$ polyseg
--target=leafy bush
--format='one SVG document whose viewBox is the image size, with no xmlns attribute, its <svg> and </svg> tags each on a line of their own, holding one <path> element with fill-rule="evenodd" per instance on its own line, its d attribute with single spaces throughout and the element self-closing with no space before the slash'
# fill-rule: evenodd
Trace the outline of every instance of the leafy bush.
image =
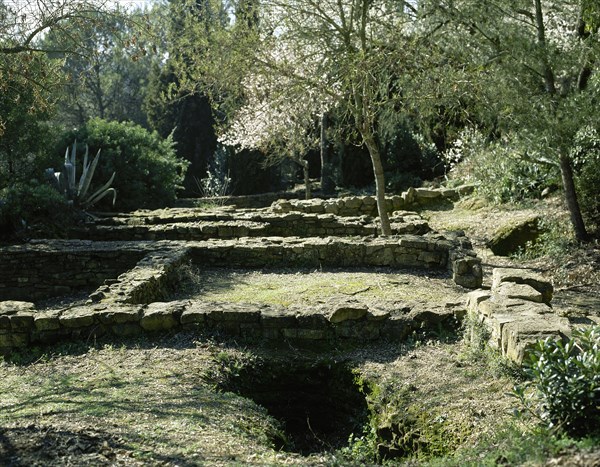
<svg viewBox="0 0 600 467">
<path fill-rule="evenodd" d="M 571 339 L 564 343 L 559 340 L 547 339 L 538 343 L 526 364 L 526 371 L 531 378 L 530 384 L 536 389 L 535 401 L 540 408 L 536 412 L 549 427 L 561 429 L 571 435 L 587 435 L 600 429 L 600 325 L 574 331 Z M 533 404 L 525 398 L 525 387 L 516 388 L 516 394 L 529 408 Z"/>
<path fill-rule="evenodd" d="M 590 226 L 600 232 L 600 132 L 595 127 L 587 126 L 580 130 L 576 135 L 571 153 L 574 162 L 576 177 L 576 184 L 580 205 L 582 212 Z"/>
<path fill-rule="evenodd" d="M 558 168 L 536 163 L 522 156 L 529 151 L 521 147 L 519 143 L 508 138 L 502 141 L 488 142 L 479 131 L 472 129 L 467 129 L 462 132 L 452 148 L 444 155 L 450 168 L 449 176 L 478 184 L 478 192 L 487 199 L 496 203 L 519 202 L 528 199 L 541 197 L 542 191 L 547 187 L 557 185 L 559 180 Z"/>
<path fill-rule="evenodd" d="M 169 138 L 163 139 L 155 132 L 151 133 L 139 126 L 129 122 L 109 122 L 99 119 L 92 119 L 82 128 L 77 131 L 66 134 L 58 150 L 63 152 L 70 142 L 76 139 L 80 148 L 89 145 L 90 153 L 94 154 L 101 149 L 102 155 L 96 170 L 95 181 L 107 181 L 115 171 L 116 175 L 112 186 L 119 193 L 116 208 L 120 210 L 132 210 L 140 208 L 155 208 L 167 206 L 176 199 L 177 190 L 181 189 L 188 162 L 176 157 L 173 141 Z M 110 207 L 109 201 L 97 206 Z M 94 191 L 101 186 L 93 186 L 90 191 Z"/>
<path fill-rule="evenodd" d="M 39 184 L 34 181 L 27 183 L 16 183 L 0 191 L 0 230 L 5 237 L 12 236 L 27 226 L 40 223 L 45 224 L 47 228 L 57 228 L 64 227 L 72 217 L 72 213 L 63 196 L 47 184 Z"/>
<path fill-rule="evenodd" d="M 398 193 L 410 187 L 421 186 L 422 180 L 431 179 L 444 173 L 444 163 L 439 152 L 433 143 L 427 142 L 421 134 L 415 132 L 414 126 L 411 121 L 393 108 L 389 108 L 384 110 L 380 116 L 379 125 L 379 141 L 386 179 L 386 188 L 392 192 Z"/>
</svg>

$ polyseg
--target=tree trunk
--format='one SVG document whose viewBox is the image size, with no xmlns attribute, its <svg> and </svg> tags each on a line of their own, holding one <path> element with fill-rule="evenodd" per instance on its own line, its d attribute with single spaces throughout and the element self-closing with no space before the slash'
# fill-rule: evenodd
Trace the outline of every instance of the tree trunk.
<svg viewBox="0 0 600 467">
<path fill-rule="evenodd" d="M 328 117 L 326 112 L 324 112 L 321 117 L 320 151 L 321 157 L 321 180 L 320 184 L 323 195 L 330 195 L 334 193 L 335 185 L 333 178 L 333 172 L 331 152 L 327 136 L 328 122 Z"/>
<path fill-rule="evenodd" d="M 585 227 L 577 197 L 574 182 L 573 174 L 569 158 L 561 154 L 560 159 L 560 163 L 561 175 L 565 192 L 566 203 L 577 240 L 581 242 L 585 242 L 589 240 L 589 237 Z"/>
<path fill-rule="evenodd" d="M 303 168 L 303 172 L 305 185 L 305 199 L 307 200 L 311 199 L 311 191 L 309 175 L 309 164 L 308 160 L 300 159 L 301 164 Z"/>
<path fill-rule="evenodd" d="M 369 135 L 363 135 L 364 140 L 370 155 L 373 167 L 376 185 L 376 195 L 378 212 L 381 224 L 381 236 L 388 236 L 392 234 L 391 227 L 387 210 L 387 205 L 385 195 L 385 185 L 384 172 L 379 149 L 373 137 L 370 133 Z"/>
</svg>

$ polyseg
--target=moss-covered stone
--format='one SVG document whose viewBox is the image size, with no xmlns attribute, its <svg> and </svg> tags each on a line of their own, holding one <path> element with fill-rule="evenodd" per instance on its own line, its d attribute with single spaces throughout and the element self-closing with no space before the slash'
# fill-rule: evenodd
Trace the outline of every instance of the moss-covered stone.
<svg viewBox="0 0 600 467">
<path fill-rule="evenodd" d="M 540 234 L 539 221 L 539 216 L 532 216 L 523 220 L 512 221 L 500 227 L 495 233 L 493 237 L 488 243 L 489 248 L 497 255 L 502 256 L 507 256 L 516 253 L 520 250 L 525 248 L 529 242 L 533 243 L 537 240 Z"/>
</svg>

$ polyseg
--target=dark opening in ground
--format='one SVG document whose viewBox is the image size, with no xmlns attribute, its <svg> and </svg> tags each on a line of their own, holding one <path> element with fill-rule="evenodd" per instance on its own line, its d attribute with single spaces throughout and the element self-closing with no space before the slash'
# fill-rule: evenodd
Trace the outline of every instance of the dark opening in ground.
<svg viewBox="0 0 600 467">
<path fill-rule="evenodd" d="M 225 382 L 226 389 L 252 399 L 258 404 L 266 408 L 269 414 L 281 422 L 287 438 L 286 442 L 279 442 L 277 448 L 306 455 L 319 452 L 331 451 L 346 445 L 351 434 L 361 435 L 368 420 L 368 409 L 364 394 L 360 390 L 352 371 L 346 364 L 328 361 L 280 362 L 261 362 L 246 368 Z"/>
</svg>

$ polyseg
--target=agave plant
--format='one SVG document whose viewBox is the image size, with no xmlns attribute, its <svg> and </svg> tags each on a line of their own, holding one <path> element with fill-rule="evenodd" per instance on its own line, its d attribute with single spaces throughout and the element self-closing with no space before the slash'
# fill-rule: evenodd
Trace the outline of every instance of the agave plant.
<svg viewBox="0 0 600 467">
<path fill-rule="evenodd" d="M 89 153 L 89 148 L 86 144 L 86 149 L 83 164 L 83 170 L 79 181 L 77 181 L 76 158 L 77 144 L 75 141 L 69 155 L 69 148 L 67 148 L 65 155 L 65 160 L 62 172 L 56 172 L 52 169 L 46 169 L 46 176 L 60 193 L 64 194 L 67 199 L 75 205 L 85 209 L 90 207 L 108 195 L 112 195 L 113 199 L 112 203 L 114 207 L 116 199 L 116 190 L 110 187 L 115 177 L 115 173 L 113 173 L 108 182 L 91 194 L 87 194 L 97 165 L 100 157 L 100 149 L 92 161 L 88 163 Z"/>
</svg>

